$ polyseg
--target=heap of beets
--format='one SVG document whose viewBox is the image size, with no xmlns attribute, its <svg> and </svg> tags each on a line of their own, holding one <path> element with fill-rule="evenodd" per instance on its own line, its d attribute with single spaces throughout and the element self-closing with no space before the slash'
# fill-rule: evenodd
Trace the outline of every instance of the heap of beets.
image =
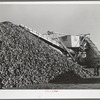
<svg viewBox="0 0 100 100">
<path fill-rule="evenodd" d="M 7 21 L 0 23 L 0 88 L 8 88 L 21 87 L 39 83 L 47 83 L 51 80 L 52 80 L 59 75 L 66 72 L 71 71 L 83 78 L 89 77 L 90 75 L 90 73 L 81 66 L 77 64 L 70 60 L 68 60 L 66 56 L 61 54 L 54 49 L 50 47 L 50 45 L 46 43 L 45 42 L 34 35 L 29 31 L 24 28 Z M 66 76 L 67 78 L 67 75 Z"/>
</svg>

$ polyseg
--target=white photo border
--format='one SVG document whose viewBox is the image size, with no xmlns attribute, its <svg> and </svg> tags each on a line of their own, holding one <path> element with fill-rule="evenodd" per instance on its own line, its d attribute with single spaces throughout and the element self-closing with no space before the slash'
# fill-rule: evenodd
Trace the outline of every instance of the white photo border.
<svg viewBox="0 0 100 100">
<path fill-rule="evenodd" d="M 65 89 L 67 90 L 63 89 L 57 89 L 49 90 L 51 89 L 47 90 L 40 90 L 42 89 L 37 90 L 33 89 L 35 90 L 30 89 L 14 90 L 15 89 L 9 90 L 10 89 L 6 90 L 2 90 L 1 88 L 0 93 L 0 99 L 28 99 L 26 100 L 31 99 L 77 99 L 75 98 L 80 99 L 85 99 L 83 98 L 90 99 L 99 99 L 100 97 L 100 90 L 98 89 L 92 89 L 94 90 L 90 89 Z M 21 5 L 25 4 L 29 5 L 29 4 L 33 5 L 31 4 L 59 4 L 57 5 L 61 4 L 63 5 L 64 4 L 95 4 L 100 5 L 100 1 L 59 1 L 55 2 L 57 1 L 51 2 L 53 1 L 49 2 L 51 1 L 45 2 L 47 1 L 38 2 L 34 1 L 36 2 L 0 2 L 0 5 L 8 4 L 6 5 L 13 4 L 11 5 L 16 4 Z"/>
</svg>

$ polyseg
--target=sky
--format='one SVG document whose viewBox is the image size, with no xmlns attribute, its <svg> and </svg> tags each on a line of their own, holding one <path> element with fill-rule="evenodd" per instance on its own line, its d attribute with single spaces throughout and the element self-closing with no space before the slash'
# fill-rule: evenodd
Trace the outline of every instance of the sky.
<svg viewBox="0 0 100 100">
<path fill-rule="evenodd" d="M 60 33 L 71 34 L 77 35 L 80 34 L 85 34 L 90 33 L 90 37 L 93 42 L 95 43 L 99 50 L 100 50 L 100 4 L 20 4 L 22 5 L 16 4 L 9 5 L 7 4 L 0 4 L 0 22 L 7 21 L 13 22 L 15 24 L 23 24 L 33 29 L 34 30 L 43 34 L 47 33 L 47 31 L 52 31 Z"/>
</svg>

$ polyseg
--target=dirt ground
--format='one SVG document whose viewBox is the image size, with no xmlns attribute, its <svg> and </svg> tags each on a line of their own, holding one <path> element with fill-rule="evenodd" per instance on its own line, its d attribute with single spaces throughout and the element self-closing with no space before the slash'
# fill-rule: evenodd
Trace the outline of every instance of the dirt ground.
<svg viewBox="0 0 100 100">
<path fill-rule="evenodd" d="M 50 84 L 35 84 L 31 86 L 28 86 L 24 88 L 24 87 L 20 88 L 19 89 L 100 89 L 100 84 L 52 84 L 50 83 Z M 17 89 L 18 89 L 18 88 Z"/>
</svg>

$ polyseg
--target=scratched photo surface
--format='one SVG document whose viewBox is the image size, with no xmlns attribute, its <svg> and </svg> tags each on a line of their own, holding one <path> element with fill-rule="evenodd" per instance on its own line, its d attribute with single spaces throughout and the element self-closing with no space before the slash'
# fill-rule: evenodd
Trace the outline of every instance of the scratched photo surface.
<svg viewBox="0 0 100 100">
<path fill-rule="evenodd" d="M 0 89 L 100 89 L 100 4 L 20 4 L 0 4 Z"/>
</svg>

